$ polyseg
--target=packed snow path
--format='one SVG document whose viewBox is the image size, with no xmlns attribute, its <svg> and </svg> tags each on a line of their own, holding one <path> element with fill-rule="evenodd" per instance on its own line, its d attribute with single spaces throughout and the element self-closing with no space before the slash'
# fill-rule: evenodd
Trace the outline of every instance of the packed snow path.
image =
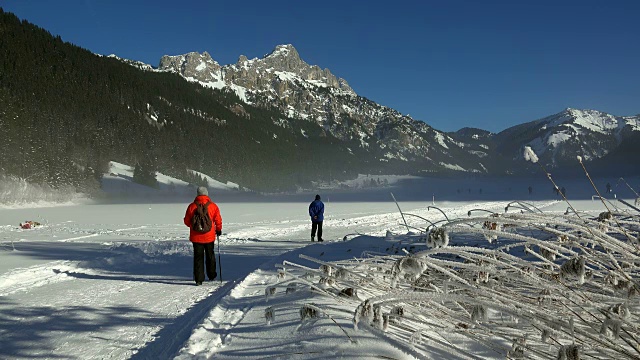
<svg viewBox="0 0 640 360">
<path fill-rule="evenodd" d="M 239 340 L 232 342 L 235 333 L 264 332 L 264 293 L 265 279 L 272 274 L 262 274 L 263 269 L 273 269 L 281 254 L 310 245 L 306 204 L 264 204 L 235 203 L 221 205 L 225 234 L 221 242 L 222 282 L 217 280 L 198 287 L 193 285 L 191 245 L 186 239 L 188 230 L 181 222 L 186 205 L 95 205 L 0 211 L 0 358 L 167 358 L 177 355 L 182 358 L 210 356 L 215 353 L 228 358 L 262 356 L 264 352 L 252 352 L 251 337 L 236 336 Z M 360 233 L 383 235 L 387 230 L 406 231 L 394 203 L 328 203 L 324 237 L 328 242 L 341 241 L 346 234 Z M 463 216 L 472 208 L 503 209 L 505 204 L 496 202 L 483 204 L 471 203 L 449 206 L 449 214 Z M 403 203 L 403 211 L 434 219 L 441 219 L 440 214 L 421 203 Z M 17 224 L 26 220 L 40 221 L 44 226 L 29 230 L 18 229 Z M 302 345 L 266 350 L 270 354 L 300 351 Z M 374 344 L 375 339 L 361 339 Z M 297 314 L 289 314 L 292 322 Z"/>
</svg>

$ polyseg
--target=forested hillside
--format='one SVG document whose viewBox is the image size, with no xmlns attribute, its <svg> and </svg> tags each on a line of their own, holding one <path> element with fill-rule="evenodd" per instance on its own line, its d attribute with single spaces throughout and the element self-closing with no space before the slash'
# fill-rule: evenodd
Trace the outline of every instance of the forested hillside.
<svg viewBox="0 0 640 360">
<path fill-rule="evenodd" d="M 283 190 L 305 185 L 311 180 L 350 177 L 373 166 L 359 154 L 356 147 L 325 134 L 317 124 L 288 118 L 276 111 L 256 108 L 239 101 L 235 94 L 207 88 L 186 81 L 174 73 L 141 71 L 116 59 L 100 56 L 53 36 L 47 31 L 0 10 L 0 98 L 0 172 L 5 175 L 16 175 L 34 182 L 45 182 L 54 186 L 72 185 L 82 189 L 95 189 L 110 160 L 136 165 L 138 170 L 149 173 L 157 170 L 179 178 L 189 179 L 186 169 L 196 169 L 223 181 L 230 180 L 255 190 Z"/>
</svg>

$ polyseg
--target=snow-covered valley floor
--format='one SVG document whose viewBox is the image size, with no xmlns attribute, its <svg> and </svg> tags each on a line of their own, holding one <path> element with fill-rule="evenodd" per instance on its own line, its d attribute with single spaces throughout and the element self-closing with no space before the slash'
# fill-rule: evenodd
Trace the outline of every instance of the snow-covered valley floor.
<svg viewBox="0 0 640 360">
<path fill-rule="evenodd" d="M 192 246 L 187 240 L 188 230 L 182 223 L 186 204 L 85 205 L 30 209 L 0 209 L 0 358 L 13 359 L 42 358 L 85 359 L 248 358 L 293 358 L 316 359 L 351 358 L 441 358 L 452 354 L 435 345 L 426 353 L 411 346 L 410 333 L 404 334 L 401 326 L 391 338 L 374 329 L 356 331 L 353 324 L 354 312 L 341 298 L 301 276 L 297 282 L 287 282 L 287 274 L 319 268 L 318 260 L 329 262 L 353 261 L 369 254 L 387 254 L 408 232 L 395 204 L 390 202 L 327 203 L 323 243 L 310 243 L 307 203 L 219 203 L 223 219 L 224 233 L 219 246 L 222 277 L 197 288 L 192 280 Z M 508 201 L 436 203 L 451 218 L 464 218 L 474 208 L 502 213 Z M 401 202 L 402 211 L 415 215 L 409 222 L 417 227 L 427 225 L 418 216 L 433 222 L 442 220 L 442 214 L 423 202 Z M 489 346 L 479 346 L 465 338 L 456 345 L 471 358 L 504 358 L 504 353 Z M 548 213 L 564 214 L 567 205 L 557 201 L 539 201 L 534 204 Z M 596 213 L 603 210 L 601 202 L 577 201 L 578 209 Z M 18 224 L 27 220 L 39 221 L 42 225 L 28 230 L 19 229 Z M 311 318 L 301 322 L 301 308 L 307 304 Z"/>
</svg>

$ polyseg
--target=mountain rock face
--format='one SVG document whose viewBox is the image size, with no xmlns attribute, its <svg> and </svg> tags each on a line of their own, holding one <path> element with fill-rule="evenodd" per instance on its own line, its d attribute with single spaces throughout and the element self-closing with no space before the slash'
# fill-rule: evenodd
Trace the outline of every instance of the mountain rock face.
<svg viewBox="0 0 640 360">
<path fill-rule="evenodd" d="M 345 80 L 334 75 L 329 70 L 305 63 L 292 45 L 278 45 L 274 51 L 261 58 L 248 59 L 241 55 L 237 63 L 222 67 L 207 54 L 190 53 L 178 56 L 165 56 L 160 60 L 159 70 L 175 72 L 192 81 L 197 81 L 205 86 L 232 89 L 245 102 L 257 106 L 277 108 L 288 117 L 302 119 L 315 123 L 322 129 L 322 133 L 331 135 L 346 142 L 350 142 L 372 154 L 380 163 L 392 160 L 405 162 L 418 161 L 420 168 L 415 170 L 429 172 L 448 170 L 486 172 L 488 168 L 482 164 L 483 156 L 462 143 L 420 121 L 415 120 L 394 110 L 357 95 Z"/>
<path fill-rule="evenodd" d="M 196 52 L 192 52 L 184 55 L 174 56 L 163 56 L 160 61 L 159 69 L 167 70 L 168 69 L 180 73 L 183 77 L 207 83 L 215 83 L 222 80 L 222 67 L 206 52 L 200 54 Z"/>
<path fill-rule="evenodd" d="M 381 163 L 396 161 L 416 164 L 415 172 L 461 171 L 479 173 L 511 173 L 522 166 L 522 150 L 524 146 L 531 146 L 545 165 L 553 168 L 581 156 L 587 161 L 601 159 L 611 153 L 628 137 L 640 131 L 640 116 L 620 117 L 593 110 L 568 109 L 549 117 L 512 127 L 495 135 L 482 129 L 465 128 L 453 133 L 441 132 L 422 122 L 358 95 L 344 79 L 337 77 L 328 70 L 305 63 L 292 45 L 278 45 L 274 51 L 261 58 L 249 59 L 242 55 L 236 64 L 221 66 L 206 52 L 201 54 L 194 52 L 183 55 L 162 57 L 158 70 L 178 73 L 188 80 L 198 82 L 204 86 L 232 91 L 245 103 L 260 107 L 275 108 L 289 118 L 303 119 L 320 127 L 320 136 L 331 135 L 368 153 Z M 243 106 L 239 103 L 234 111 L 241 111 Z"/>
</svg>

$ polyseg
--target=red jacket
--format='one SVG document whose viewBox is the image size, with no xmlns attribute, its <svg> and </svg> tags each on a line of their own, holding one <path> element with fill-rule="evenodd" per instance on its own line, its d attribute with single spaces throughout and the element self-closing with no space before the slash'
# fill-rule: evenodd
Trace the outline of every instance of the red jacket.
<svg viewBox="0 0 640 360">
<path fill-rule="evenodd" d="M 212 202 L 208 207 L 208 213 L 212 220 L 212 229 L 206 233 L 200 233 L 196 232 L 192 229 L 190 229 L 190 241 L 197 243 L 207 243 L 214 242 L 216 238 L 216 231 L 222 231 L 222 220 L 218 206 Z M 205 204 L 211 200 L 207 195 L 200 195 L 195 198 L 195 201 L 188 206 L 184 219 L 185 226 L 191 227 L 191 221 L 197 207 L 196 203 Z"/>
</svg>

